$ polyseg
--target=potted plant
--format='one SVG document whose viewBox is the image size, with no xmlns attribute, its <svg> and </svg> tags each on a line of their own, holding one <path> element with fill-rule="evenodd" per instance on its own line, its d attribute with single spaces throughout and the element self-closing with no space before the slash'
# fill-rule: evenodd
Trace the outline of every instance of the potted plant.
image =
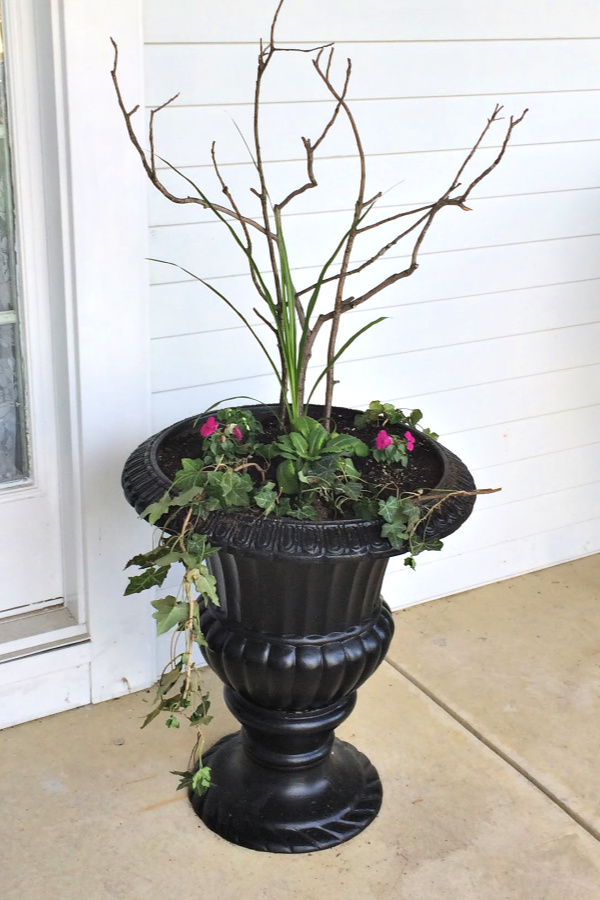
<svg viewBox="0 0 600 900">
<path fill-rule="evenodd" d="M 389 557 L 404 553 L 411 568 L 419 551 L 441 549 L 441 539 L 458 528 L 471 512 L 477 491 L 466 466 L 419 425 L 422 414 L 375 401 L 363 412 L 333 407 L 334 369 L 338 358 L 367 330 L 383 320 L 377 317 L 338 345 L 341 318 L 387 288 L 417 271 L 420 250 L 434 219 L 449 206 L 465 210 L 471 192 L 501 162 L 513 132 L 526 113 L 507 121 L 499 149 L 490 164 L 465 178 L 485 137 L 501 118 L 497 106 L 445 192 L 432 203 L 391 215 L 377 214 L 377 195 L 366 194 L 366 160 L 360 134 L 347 98 L 352 66 L 349 59 L 338 84 L 331 44 L 301 51 L 332 102 L 330 117 L 316 138 L 302 137 L 306 174 L 301 183 L 281 199 L 270 194 L 260 132 L 261 90 L 270 65 L 280 50 L 274 33 L 284 0 L 279 0 L 267 40 L 259 45 L 251 149 L 260 217 L 247 216 L 224 179 L 214 143 L 211 161 L 225 199 L 222 205 L 163 159 L 181 178 L 186 191 L 176 195 L 161 179 L 154 137 L 154 116 L 176 98 L 151 111 L 147 152 L 141 144 L 119 87 L 117 44 L 112 76 L 128 135 L 152 184 L 174 204 L 194 203 L 212 212 L 244 257 L 260 303 L 253 313 L 267 328 L 265 337 L 225 295 L 199 275 L 187 272 L 230 307 L 258 341 L 278 381 L 279 396 L 272 405 L 227 406 L 233 397 L 152 437 L 133 452 L 124 469 L 123 484 L 128 501 L 161 532 L 155 549 L 129 561 L 143 570 L 129 580 L 128 594 L 163 584 L 172 564 L 184 564 L 181 592 L 152 601 L 159 633 L 174 629 L 183 641 L 160 677 L 156 705 L 146 722 L 165 711 L 168 727 L 178 727 L 183 716 L 199 729 L 190 770 L 180 773 L 198 815 L 216 832 L 243 846 L 279 852 L 301 852 L 333 846 L 360 832 L 377 815 L 383 791 L 376 771 L 364 754 L 334 737 L 334 728 L 351 713 L 358 688 L 382 661 L 391 640 L 394 621 L 379 593 Z M 285 238 L 285 213 L 296 197 L 317 187 L 317 152 L 340 117 L 349 125 L 358 163 L 358 176 L 345 232 L 333 239 L 315 282 L 297 286 Z M 193 655 L 196 644 L 225 684 L 225 699 L 243 727 L 203 754 L 202 727 L 209 722 L 209 702 Z M 354 295 L 352 278 L 372 266 L 404 238 L 412 242 L 408 265 Z M 379 249 L 359 264 L 353 261 L 364 234 L 377 229 L 385 236 Z M 315 341 L 329 328 L 326 357 L 315 377 L 310 378 Z M 266 247 L 267 271 L 257 262 L 257 241 Z M 318 389 L 323 389 L 322 405 L 312 403 Z"/>
</svg>

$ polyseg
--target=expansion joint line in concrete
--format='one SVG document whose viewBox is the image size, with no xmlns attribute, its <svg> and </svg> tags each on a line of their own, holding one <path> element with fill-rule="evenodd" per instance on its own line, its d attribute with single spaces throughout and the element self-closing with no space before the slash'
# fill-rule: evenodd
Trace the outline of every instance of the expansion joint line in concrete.
<svg viewBox="0 0 600 900">
<path fill-rule="evenodd" d="M 600 832 L 586 821 L 546 786 L 529 772 L 496 744 L 490 740 L 479 730 L 404 668 L 387 657 L 385 662 L 389 665 L 453 719 L 463 728 L 521 775 L 525 779 L 555 804 L 577 824 L 600 843 Z"/>
</svg>

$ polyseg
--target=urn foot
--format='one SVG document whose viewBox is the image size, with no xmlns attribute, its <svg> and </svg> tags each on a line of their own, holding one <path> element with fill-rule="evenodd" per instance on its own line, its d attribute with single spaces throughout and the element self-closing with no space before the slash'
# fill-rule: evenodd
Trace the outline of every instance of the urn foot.
<svg viewBox="0 0 600 900">
<path fill-rule="evenodd" d="M 367 757 L 351 745 L 334 737 L 333 728 L 349 714 L 354 705 L 355 695 L 319 711 L 290 713 L 262 710 L 227 689 L 226 699 L 244 725 L 241 731 L 222 739 L 204 755 L 203 763 L 211 767 L 211 786 L 205 795 L 190 794 L 192 806 L 208 828 L 231 842 L 251 849 L 280 853 L 311 852 L 336 846 L 359 834 L 378 814 L 382 799 L 382 786 L 376 770 Z"/>
</svg>

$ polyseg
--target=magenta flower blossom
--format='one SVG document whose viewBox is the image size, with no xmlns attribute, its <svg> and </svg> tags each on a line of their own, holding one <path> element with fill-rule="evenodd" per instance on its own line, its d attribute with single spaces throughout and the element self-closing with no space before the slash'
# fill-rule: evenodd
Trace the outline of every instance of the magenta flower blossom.
<svg viewBox="0 0 600 900">
<path fill-rule="evenodd" d="M 236 441 L 240 442 L 241 440 L 242 442 L 243 437 L 242 433 L 240 429 L 237 425 L 235 425 L 232 430 L 232 435 Z"/>
<path fill-rule="evenodd" d="M 414 436 L 408 431 L 407 431 L 404 436 L 406 440 L 407 444 L 407 451 L 411 452 L 414 450 L 415 442 Z"/>
<path fill-rule="evenodd" d="M 218 423 L 215 417 L 211 416 L 202 426 L 200 430 L 201 436 L 205 438 L 213 434 L 218 428 Z"/>
<path fill-rule="evenodd" d="M 384 430 L 380 430 L 376 438 L 375 444 L 377 450 L 384 450 L 393 444 L 393 438 Z"/>
</svg>

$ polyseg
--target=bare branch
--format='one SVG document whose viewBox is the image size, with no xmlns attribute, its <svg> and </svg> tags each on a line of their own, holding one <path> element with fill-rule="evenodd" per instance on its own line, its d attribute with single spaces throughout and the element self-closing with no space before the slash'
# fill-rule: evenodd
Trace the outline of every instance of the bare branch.
<svg viewBox="0 0 600 900">
<path fill-rule="evenodd" d="M 167 107 L 179 97 L 179 92 L 174 95 L 174 96 L 158 107 L 152 109 L 150 113 L 149 130 L 150 156 L 150 164 L 153 175 L 156 175 L 154 138 L 154 118 L 156 114 Z"/>
<path fill-rule="evenodd" d="M 306 191 L 319 185 L 314 174 L 313 163 L 314 165 L 314 149 L 311 144 L 310 139 L 303 137 L 301 139 L 304 145 L 306 152 L 306 157 L 308 181 L 300 187 L 292 191 L 279 203 L 275 205 L 275 209 L 279 212 L 293 199 Z"/>
<path fill-rule="evenodd" d="M 273 17 L 270 30 L 270 43 L 271 47 L 274 47 L 275 39 L 275 31 L 279 15 L 285 0 L 280 0 Z"/>
<path fill-rule="evenodd" d="M 462 175 L 467 166 L 479 148 L 483 140 L 494 123 L 502 118 L 498 115 L 504 107 L 497 103 L 492 114 L 487 120 L 485 127 L 461 165 L 457 173 L 449 190 L 449 192 L 453 191 L 459 186 L 459 182 Z"/>
<path fill-rule="evenodd" d="M 275 30 L 279 14 L 285 0 L 280 0 L 275 12 L 271 25 L 269 43 L 265 46 L 260 40 L 253 104 L 253 132 L 255 155 L 255 163 L 259 181 L 260 191 L 250 188 L 260 201 L 264 228 L 263 232 L 267 238 L 267 245 L 276 294 L 277 308 L 281 308 L 281 285 L 277 255 L 277 238 L 272 231 L 269 210 L 269 199 L 266 181 L 260 136 L 260 99 L 263 76 L 273 56 L 274 50 Z M 284 360 L 282 355 L 282 375 L 286 377 Z"/>
<path fill-rule="evenodd" d="M 528 110 L 526 108 L 519 117 L 515 118 L 511 116 L 507 130 L 499 150 L 492 163 L 481 173 L 469 183 L 468 187 L 455 197 L 449 195 L 460 186 L 460 178 L 491 127 L 498 120 L 502 107 L 497 105 L 477 140 L 461 164 L 448 189 L 435 203 L 406 211 L 357 229 L 358 234 L 400 218 L 424 212 L 424 216 L 396 236 L 368 259 L 346 273 L 347 277 L 357 274 L 378 260 L 402 239 L 422 225 L 411 254 L 411 262 L 408 267 L 384 280 L 362 295 L 357 298 L 349 298 L 342 302 L 342 312 L 355 308 L 395 282 L 412 274 L 418 266 L 417 257 L 427 233 L 436 215 L 445 207 L 456 206 L 464 210 L 470 210 L 465 202 L 472 191 L 499 164 L 503 157 L 515 127 L 522 121 Z M 340 280 L 341 272 L 323 280 L 323 284 Z M 299 292 L 299 295 L 315 289 L 313 284 Z M 334 316 L 332 312 L 324 317 L 326 322 Z"/>
<path fill-rule="evenodd" d="M 354 308 L 397 281 L 412 274 L 418 266 L 418 254 L 427 233 L 435 217 L 441 209 L 450 206 L 456 206 L 464 210 L 469 210 L 465 202 L 472 190 L 499 164 L 503 157 L 515 127 L 522 121 L 528 110 L 524 110 L 518 118 L 510 117 L 509 125 L 499 151 L 494 160 L 486 169 L 470 182 L 467 188 L 459 196 L 451 197 L 450 193 L 459 186 L 459 180 L 465 169 L 493 123 L 499 119 L 498 114 L 503 107 L 497 105 L 477 141 L 461 165 L 448 190 L 431 207 L 430 212 L 411 228 L 390 242 L 360 268 L 364 268 L 372 263 L 422 221 L 424 224 L 413 247 L 410 264 L 406 269 L 387 278 L 359 297 L 352 300 L 352 305 L 347 308 Z"/>
<path fill-rule="evenodd" d="M 140 158 L 143 168 L 152 184 L 170 201 L 177 204 L 196 204 L 205 209 L 210 209 L 211 205 L 202 200 L 200 196 L 191 196 L 181 197 L 172 193 L 162 182 L 156 172 L 153 159 L 158 158 L 154 153 L 153 115 L 173 101 L 174 97 L 150 113 L 151 128 L 150 140 L 151 146 L 150 161 L 138 138 L 131 121 L 133 116 L 139 109 L 139 104 L 128 112 L 123 99 L 117 75 L 118 63 L 118 46 L 112 37 L 111 42 L 114 48 L 114 61 L 111 76 L 116 92 L 118 104 L 125 122 L 128 135 Z M 246 224 L 265 234 L 265 229 L 259 222 L 247 217 L 240 218 L 234 210 L 217 204 L 212 204 L 212 208 L 223 214 Z M 169 167 L 183 178 L 197 190 L 193 182 L 173 166 Z"/>
<path fill-rule="evenodd" d="M 345 82 L 341 94 L 341 100 L 336 103 L 334 110 L 329 120 L 326 124 L 319 138 L 313 144 L 309 138 L 302 137 L 301 139 L 305 148 L 308 180 L 305 184 L 291 192 L 284 200 L 277 204 L 275 208 L 280 211 L 293 199 L 307 190 L 319 186 L 314 174 L 314 153 L 323 141 L 334 124 L 342 107 L 342 101 L 346 97 L 351 71 L 350 60 L 348 63 Z M 328 56 L 330 61 L 333 54 L 333 48 Z M 320 49 L 317 60 L 321 53 L 323 48 Z M 326 70 L 329 71 L 329 62 Z"/>
<path fill-rule="evenodd" d="M 503 142 L 500 151 L 493 162 L 476 178 L 472 181 L 468 188 L 462 196 L 463 203 L 474 188 L 485 178 L 486 178 L 501 161 L 504 155 L 512 135 L 514 129 L 523 119 L 529 110 L 526 108 L 518 118 L 510 117 L 509 121 L 509 125 Z"/>
<path fill-rule="evenodd" d="M 352 112 L 345 97 L 352 68 L 351 59 L 347 60 L 346 76 L 342 93 L 336 90 L 330 78 L 330 73 L 334 50 L 329 53 L 327 64 L 324 71 L 320 63 L 322 52 L 321 50 L 312 64 L 325 85 L 345 114 L 351 129 L 359 160 L 359 181 L 353 219 L 346 236 L 341 265 L 337 278 L 337 284 L 327 354 L 327 366 L 324 415 L 326 420 L 330 420 L 334 383 L 334 365 L 335 349 L 339 327 L 339 320 L 342 313 L 343 294 L 358 227 L 365 207 L 366 163 L 362 141 Z M 303 376 L 305 377 L 308 360 L 305 360 Z"/>
<path fill-rule="evenodd" d="M 307 54 L 313 53 L 333 46 L 333 42 L 329 42 L 329 43 L 310 48 L 284 47 L 275 46 L 271 49 L 273 53 L 278 52 L 302 53 Z"/>
<path fill-rule="evenodd" d="M 414 215 L 431 209 L 434 204 L 427 204 L 427 205 L 396 214 L 358 228 L 357 230 L 357 234 L 362 234 L 362 233 L 377 227 L 407 216 Z"/>
<path fill-rule="evenodd" d="M 256 308 L 253 308 L 253 311 L 262 322 L 277 336 L 277 331 L 273 324 L 266 319 Z"/>
<path fill-rule="evenodd" d="M 222 177 L 216 158 L 216 143 L 214 140 L 211 145 L 211 157 L 214 171 L 224 193 L 231 205 L 242 225 L 243 231 L 246 238 L 246 243 L 247 249 L 250 253 L 252 249 L 252 244 L 246 223 L 233 197 L 229 188 Z"/>
<path fill-rule="evenodd" d="M 252 242 L 247 224 L 238 207 L 234 199 L 228 186 L 225 182 L 221 174 L 216 157 L 216 142 L 213 141 L 211 147 L 211 156 L 215 173 L 221 185 L 222 190 L 229 201 L 241 224 L 246 241 L 246 252 L 249 259 L 252 255 Z M 254 286 L 262 299 L 266 299 L 264 290 L 261 284 L 254 266 L 249 264 L 250 272 Z"/>
</svg>

